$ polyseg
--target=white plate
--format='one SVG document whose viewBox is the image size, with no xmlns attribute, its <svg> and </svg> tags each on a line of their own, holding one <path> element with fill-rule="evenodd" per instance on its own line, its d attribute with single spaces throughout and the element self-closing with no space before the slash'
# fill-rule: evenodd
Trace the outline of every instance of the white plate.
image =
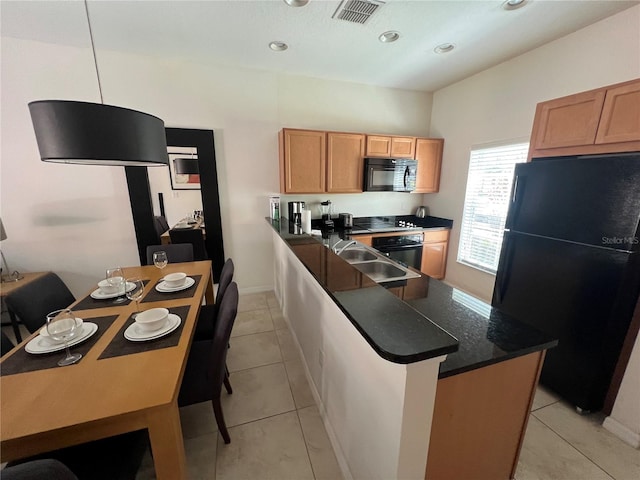
<svg viewBox="0 0 640 480">
<path fill-rule="evenodd" d="M 178 287 L 168 287 L 164 281 L 162 281 L 155 286 L 156 290 L 163 293 L 171 293 L 180 291 L 189 288 L 195 284 L 195 280 L 191 277 L 187 277 L 183 285 Z"/>
<path fill-rule="evenodd" d="M 52 345 L 45 338 L 38 335 L 28 342 L 24 350 L 32 354 L 42 354 L 55 352 L 66 349 L 64 343 Z M 98 328 L 97 324 L 90 322 L 84 322 L 80 334 L 71 340 L 68 344 L 70 347 L 80 343 L 87 339 L 97 332 Z"/>
<path fill-rule="evenodd" d="M 101 292 L 99 288 L 90 294 L 91 297 L 99 300 L 116 298 L 125 294 L 115 292 L 117 293 L 106 294 Z M 131 282 L 126 282 L 126 288 L 125 292 L 129 292 L 135 288 L 135 284 Z"/>
<path fill-rule="evenodd" d="M 175 229 L 179 229 L 177 230 L 185 229 L 189 229 L 193 228 L 193 225 L 185 224 L 177 224 L 172 228 Z"/>
<path fill-rule="evenodd" d="M 164 326 L 160 329 L 148 332 L 149 331 L 143 331 L 135 322 L 126 329 L 124 333 L 125 338 L 131 341 L 146 341 L 156 339 L 166 335 L 172 332 L 178 328 L 181 322 L 181 318 L 177 315 L 170 313 Z"/>
</svg>

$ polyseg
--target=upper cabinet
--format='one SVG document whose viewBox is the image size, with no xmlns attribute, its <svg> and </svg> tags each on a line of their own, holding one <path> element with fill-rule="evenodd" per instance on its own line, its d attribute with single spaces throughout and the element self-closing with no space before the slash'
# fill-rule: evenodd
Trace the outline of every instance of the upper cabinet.
<svg viewBox="0 0 640 480">
<path fill-rule="evenodd" d="M 417 138 L 415 145 L 415 158 L 418 163 L 417 170 L 416 187 L 414 192 L 419 193 L 432 193 L 439 192 L 440 174 L 442 159 L 444 139 L 431 139 Z"/>
<path fill-rule="evenodd" d="M 280 193 L 363 193 L 364 157 L 410 158 L 416 159 L 418 163 L 415 193 L 431 193 L 438 192 L 444 140 L 423 138 L 393 136 L 367 135 L 363 133 L 328 132 L 285 128 L 279 132 L 280 180 Z"/>
<path fill-rule="evenodd" d="M 280 161 L 280 187 L 282 193 L 320 193 L 325 192 L 326 150 L 326 133 L 322 131 L 284 129 L 279 133 Z"/>
<path fill-rule="evenodd" d="M 365 134 L 359 134 L 342 133 L 334 132 L 329 132 L 327 135 L 327 192 L 338 193 L 358 193 L 363 191 L 363 171 L 364 169 L 363 158 L 365 150 Z"/>
<path fill-rule="evenodd" d="M 543 102 L 537 105 L 531 139 L 529 158 L 634 151 L 640 150 L 640 79 Z"/>
<path fill-rule="evenodd" d="M 375 135 L 367 135 L 366 157 L 377 157 L 414 158 L 415 153 L 416 139 L 411 137 L 385 136 Z"/>
</svg>

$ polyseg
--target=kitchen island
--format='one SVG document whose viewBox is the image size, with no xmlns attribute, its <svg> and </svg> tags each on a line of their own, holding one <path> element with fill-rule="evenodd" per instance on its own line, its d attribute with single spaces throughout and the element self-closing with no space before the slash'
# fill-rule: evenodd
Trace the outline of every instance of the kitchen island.
<svg viewBox="0 0 640 480">
<path fill-rule="evenodd" d="M 506 316 L 477 300 L 470 307 L 463 302 L 472 300 L 443 283 L 423 275 L 386 287 L 376 283 L 323 245 L 323 239 L 297 234 L 286 219 L 278 222 L 269 221 L 274 233 L 276 294 L 302 354 L 311 386 L 341 466 L 347 478 L 417 478 L 448 478 L 461 478 L 446 459 L 453 458 L 453 465 L 478 466 L 472 478 L 508 478 L 513 475 L 544 351 L 555 345 L 554 340 Z M 493 434 L 487 410 L 507 410 L 497 436 Z M 497 439 L 500 456 L 490 454 Z M 490 438 L 485 438 L 479 429 L 488 428 Z M 503 412 L 490 411 L 493 417 Z"/>
</svg>

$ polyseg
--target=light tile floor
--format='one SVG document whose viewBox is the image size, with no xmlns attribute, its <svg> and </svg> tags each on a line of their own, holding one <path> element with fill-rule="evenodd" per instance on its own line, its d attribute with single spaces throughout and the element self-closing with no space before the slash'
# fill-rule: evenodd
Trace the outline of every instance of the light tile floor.
<svg viewBox="0 0 640 480">
<path fill-rule="evenodd" d="M 232 442 L 226 446 L 218 433 L 210 402 L 206 402 L 181 409 L 181 418 L 190 480 L 235 480 L 240 479 L 267 480 L 338 480 L 342 477 L 325 429 L 307 382 L 301 361 L 274 295 L 270 292 L 241 296 L 238 314 L 232 335 L 228 361 L 234 393 L 230 396 L 223 391 L 223 407 Z M 516 474 L 516 480 L 636 480 L 640 478 L 640 451 L 629 446 L 602 427 L 603 414 L 578 415 L 575 410 L 543 387 L 538 387 Z M 154 479 L 152 459 L 148 454 L 136 479 L 141 480 Z M 13 337 L 9 328 L 4 326 L 3 331 Z"/>
<path fill-rule="evenodd" d="M 181 419 L 190 480 L 236 480 L 240 479 L 299 480 L 341 480 L 342 476 L 328 437 L 304 373 L 304 369 L 273 292 L 241 296 L 237 316 L 231 337 L 227 360 L 233 392 L 230 396 L 223 389 L 222 406 L 231 439 L 231 444 L 225 445 L 217 429 L 210 402 L 193 405 L 181 409 Z M 147 454 L 136 480 L 155 479 L 151 456 Z"/>
</svg>

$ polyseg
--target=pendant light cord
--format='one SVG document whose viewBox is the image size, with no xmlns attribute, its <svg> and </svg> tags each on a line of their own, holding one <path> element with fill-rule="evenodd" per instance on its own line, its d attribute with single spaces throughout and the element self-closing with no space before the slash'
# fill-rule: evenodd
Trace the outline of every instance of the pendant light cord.
<svg viewBox="0 0 640 480">
<path fill-rule="evenodd" d="M 85 9 L 86 13 L 89 30 L 92 51 L 93 57 L 96 73 L 99 91 L 100 99 L 101 103 L 104 104 L 104 102 L 99 71 L 97 61 L 95 46 L 91 24 L 88 7 L 88 0 L 84 0 Z"/>
</svg>

